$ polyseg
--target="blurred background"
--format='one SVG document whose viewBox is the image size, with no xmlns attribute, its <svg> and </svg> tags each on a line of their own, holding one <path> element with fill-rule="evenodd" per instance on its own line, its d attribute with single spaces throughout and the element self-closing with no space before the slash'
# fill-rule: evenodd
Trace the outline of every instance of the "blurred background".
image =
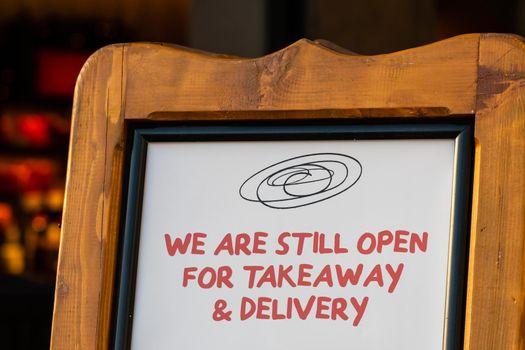
<svg viewBox="0 0 525 350">
<path fill-rule="evenodd" d="M 250 57 L 260 56 L 279 49 L 303 37 L 314 39 L 322 38 L 360 54 L 386 53 L 420 45 L 463 33 L 476 32 L 509 32 L 525 35 L 525 0 L 261 0 L 1 0 L 0 5 L 0 349 L 45 349 L 49 347 L 54 288 L 65 180 L 73 90 L 76 78 L 85 60 L 98 48 L 113 43 L 137 41 L 168 42 L 213 52 Z"/>
</svg>

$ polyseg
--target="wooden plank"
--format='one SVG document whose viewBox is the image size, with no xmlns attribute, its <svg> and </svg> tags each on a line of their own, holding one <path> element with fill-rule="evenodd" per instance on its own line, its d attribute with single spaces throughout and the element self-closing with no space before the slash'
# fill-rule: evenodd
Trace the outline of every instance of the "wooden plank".
<svg viewBox="0 0 525 350">
<path fill-rule="evenodd" d="M 481 37 L 475 135 L 477 142 L 477 179 L 474 185 L 475 193 L 468 295 L 467 324 L 465 343 L 468 349 L 525 349 L 525 180 L 525 42 L 517 36 L 488 34 Z"/>
<path fill-rule="evenodd" d="M 77 82 L 71 132 L 65 202 L 63 215 L 61 239 L 51 341 L 51 349 L 95 349 L 99 343 L 99 325 L 107 327 L 108 323 L 101 320 L 101 307 L 104 306 L 104 316 L 109 317 L 107 306 L 108 297 L 105 292 L 111 293 L 102 282 L 109 278 L 108 269 L 112 271 L 114 266 L 108 265 L 107 252 L 114 258 L 115 250 L 113 246 L 117 231 L 111 221 L 116 214 L 115 203 L 119 201 L 119 195 L 115 190 L 119 183 L 118 171 L 121 167 L 122 160 L 114 151 L 114 145 L 123 131 L 122 121 L 118 109 L 120 108 L 122 47 L 115 46 L 98 51 L 90 58 L 84 67 Z M 106 339 L 108 330 L 104 330 Z M 107 299 L 102 301 L 101 296 Z"/>
<path fill-rule="evenodd" d="M 347 110 L 383 108 L 395 109 L 405 107 L 443 107 L 448 109 L 450 114 L 473 114 L 475 106 L 475 91 L 477 71 L 478 34 L 471 34 L 458 37 L 426 46 L 385 55 L 369 56 L 359 56 L 341 53 L 330 49 L 317 42 L 312 42 L 304 39 L 282 50 L 267 56 L 255 59 L 245 59 L 211 55 L 199 52 L 152 44 L 135 44 L 129 48 L 126 56 L 127 68 L 126 72 L 127 80 L 125 118 L 141 119 L 153 112 L 194 111 L 252 111 L 342 109 Z"/>
</svg>

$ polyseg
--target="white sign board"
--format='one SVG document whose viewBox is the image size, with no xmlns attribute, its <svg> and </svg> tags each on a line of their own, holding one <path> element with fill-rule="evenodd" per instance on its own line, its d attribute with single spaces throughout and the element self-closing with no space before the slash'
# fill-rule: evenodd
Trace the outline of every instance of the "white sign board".
<svg viewBox="0 0 525 350">
<path fill-rule="evenodd" d="M 390 349 L 442 349 L 446 307 L 455 146 L 453 139 L 425 140 L 157 142 L 150 142 L 147 152 L 131 343 L 131 349 L 177 349 L 188 350 L 219 349 L 281 350 Z"/>
</svg>

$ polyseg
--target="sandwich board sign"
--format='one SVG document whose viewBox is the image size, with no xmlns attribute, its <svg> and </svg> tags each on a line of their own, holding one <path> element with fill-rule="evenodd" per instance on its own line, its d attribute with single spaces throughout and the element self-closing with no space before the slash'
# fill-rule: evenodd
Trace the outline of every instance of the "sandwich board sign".
<svg viewBox="0 0 525 350">
<path fill-rule="evenodd" d="M 512 36 L 471 34 L 402 52 L 370 57 L 343 54 L 306 39 L 271 55 L 255 59 L 226 58 L 152 44 L 123 44 L 101 49 L 88 61 L 77 83 L 51 348 L 184 349 L 441 349 L 518 348 L 523 342 L 519 316 L 523 309 L 523 277 L 524 217 L 524 183 L 519 170 L 525 170 L 524 120 L 520 99 L 512 99 L 521 89 L 519 72 L 525 68 L 521 39 Z M 491 318 L 509 322 L 504 329 Z"/>
</svg>

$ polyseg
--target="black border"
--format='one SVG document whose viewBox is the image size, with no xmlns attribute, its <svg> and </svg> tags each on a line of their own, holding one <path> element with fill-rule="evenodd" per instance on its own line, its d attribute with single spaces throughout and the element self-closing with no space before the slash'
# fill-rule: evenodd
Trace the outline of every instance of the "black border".
<svg viewBox="0 0 525 350">
<path fill-rule="evenodd" d="M 237 141 L 284 140 L 344 140 L 367 139 L 455 139 L 456 148 L 453 208 L 452 239 L 450 246 L 448 305 L 446 325 L 445 350 L 463 349 L 463 341 L 471 204 L 473 158 L 473 123 L 469 119 L 458 119 L 406 122 L 406 120 L 356 121 L 342 120 L 338 121 L 288 122 L 224 122 L 192 123 L 188 122 L 136 123 L 128 125 L 128 142 L 125 177 L 123 181 L 123 214 L 121 218 L 121 229 L 113 303 L 112 328 L 111 344 L 114 349 L 129 349 L 131 340 L 137 261 L 140 233 L 143 188 L 148 142 L 169 142 Z"/>
</svg>

